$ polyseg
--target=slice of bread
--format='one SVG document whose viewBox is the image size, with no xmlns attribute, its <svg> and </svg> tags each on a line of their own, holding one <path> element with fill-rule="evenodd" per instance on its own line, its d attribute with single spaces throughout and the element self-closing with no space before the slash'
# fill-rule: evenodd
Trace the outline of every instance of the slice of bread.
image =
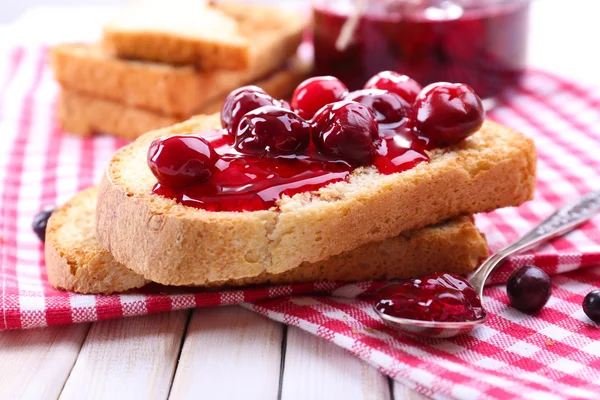
<svg viewBox="0 0 600 400">
<path fill-rule="evenodd" d="M 48 222 L 46 231 L 45 256 L 47 273 L 50 284 L 56 288 L 83 293 L 109 293 L 125 291 L 129 289 L 143 287 L 148 281 L 142 276 L 137 274 L 115 261 L 111 255 L 101 247 L 95 238 L 95 222 L 94 218 L 97 193 L 97 187 L 92 187 L 80 193 L 73 199 L 54 211 Z"/>
<path fill-rule="evenodd" d="M 280 274 L 263 273 L 254 277 L 213 282 L 210 286 L 242 286 L 256 284 L 283 284 L 322 281 L 358 281 L 415 277 L 441 271 L 462 274 L 470 273 L 488 253 L 485 240 L 468 217 L 462 217 L 442 224 L 406 233 L 383 241 L 366 244 L 358 248 L 316 263 L 303 263 L 298 267 Z M 55 211 L 48 224 L 46 239 L 46 266 L 50 283 L 56 288 L 83 293 L 113 293 L 143 286 L 146 282 L 144 278 L 116 262 L 109 253 L 100 246 L 95 237 L 95 220 L 97 187 L 92 187 L 80 193 L 67 203 Z"/>
<path fill-rule="evenodd" d="M 533 141 L 508 128 L 487 120 L 477 133 L 457 145 L 431 152 L 431 163 L 422 163 L 407 171 L 390 175 L 381 175 L 372 167 L 356 169 L 347 181 L 331 184 L 317 191 L 283 198 L 271 210 L 251 212 L 211 212 L 184 206 L 171 199 L 155 195 L 151 191 L 156 181 L 146 163 L 148 147 L 152 140 L 162 136 L 199 132 L 220 127 L 219 115 L 196 117 L 180 124 L 143 135 L 134 143 L 122 148 L 113 156 L 100 188 L 97 212 L 97 239 L 118 261 L 155 282 L 176 285 L 204 285 L 211 282 L 254 277 L 264 273 L 279 274 L 306 262 L 314 263 L 371 242 L 384 240 L 411 229 L 416 229 L 454 217 L 519 205 L 533 196 L 535 185 L 536 153 Z"/>
<path fill-rule="evenodd" d="M 170 116 L 124 105 L 117 102 L 96 97 L 63 88 L 60 93 L 57 116 L 63 130 L 72 133 L 87 136 L 97 133 L 105 133 L 128 139 L 134 139 L 142 134 L 152 130 L 172 125 L 182 121 L 182 118 Z M 256 83 L 276 98 L 286 98 L 291 95 L 296 86 L 306 77 L 308 71 L 306 65 L 299 63 L 290 63 L 288 67 Z M 212 113 L 220 111 L 225 95 L 207 104 L 201 111 L 205 113 Z"/>
<path fill-rule="evenodd" d="M 183 120 L 201 112 L 211 103 L 226 96 L 231 90 L 262 78 L 282 68 L 296 51 L 302 39 L 304 24 L 299 18 L 292 19 L 284 14 L 269 23 L 265 29 L 253 31 L 250 36 L 250 66 L 244 71 L 217 70 L 213 71 L 198 71 L 190 66 L 177 66 L 148 62 L 139 62 L 120 59 L 113 56 L 98 44 L 64 44 L 54 47 L 51 51 L 52 64 L 56 80 L 66 89 L 117 102 L 128 106 L 145 109 L 171 116 L 176 116 Z M 248 19 L 256 18 L 260 20 L 261 16 L 250 13 Z"/>
<path fill-rule="evenodd" d="M 245 70 L 257 63 L 255 49 L 270 44 L 275 44 L 281 47 L 268 52 L 263 52 L 261 58 L 264 63 L 271 63 L 269 57 L 281 57 L 277 51 L 289 51 L 290 47 L 282 44 L 292 36 L 297 38 L 307 23 L 307 19 L 295 12 L 271 6 L 240 4 L 221 4 L 209 6 L 198 0 L 177 0 L 168 2 L 158 0 L 135 3 L 124 9 L 104 27 L 103 46 L 120 58 L 162 62 L 175 65 L 192 64 L 204 70 L 225 69 Z"/>
</svg>

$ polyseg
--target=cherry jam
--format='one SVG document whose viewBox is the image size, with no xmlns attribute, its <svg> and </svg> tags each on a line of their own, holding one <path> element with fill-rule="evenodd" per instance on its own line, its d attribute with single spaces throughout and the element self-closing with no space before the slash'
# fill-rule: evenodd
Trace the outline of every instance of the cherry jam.
<svg viewBox="0 0 600 400">
<path fill-rule="evenodd" d="M 157 183 L 153 189 L 154 193 L 177 200 L 181 204 L 211 211 L 251 211 L 266 210 L 274 206 L 283 195 L 292 196 L 298 193 L 314 191 L 331 183 L 346 180 L 355 167 L 346 161 L 321 155 L 312 144 L 307 150 L 299 154 L 265 157 L 241 153 L 234 148 L 234 138 L 225 130 L 204 132 L 200 134 L 214 149 L 220 157 L 210 177 L 203 182 L 180 189 L 171 188 Z M 426 141 L 407 132 L 403 135 L 391 135 L 383 138 L 374 163 L 381 173 L 386 174 L 408 170 L 421 162 L 430 160 L 425 152 Z"/>
<path fill-rule="evenodd" d="M 347 0 L 326 1 L 317 0 L 313 2 L 315 65 L 317 75 L 335 75 L 352 90 L 358 89 L 373 75 L 382 70 L 396 71 L 409 76 L 423 85 L 439 81 L 467 83 L 483 98 L 493 97 L 507 86 L 517 84 L 525 67 L 526 57 L 529 6 L 530 0 L 515 0 L 391 1 L 369 0 L 347 47 L 341 50 L 335 47 L 343 27 L 349 16 L 355 12 L 355 2 Z"/>
<path fill-rule="evenodd" d="M 377 310 L 387 315 L 400 318 L 428 321 L 447 322 L 461 322 L 477 320 L 483 317 L 485 313 L 475 289 L 461 276 L 445 273 L 438 273 L 421 278 L 408 280 L 402 283 L 388 285 L 379 291 L 376 306 Z"/>
</svg>

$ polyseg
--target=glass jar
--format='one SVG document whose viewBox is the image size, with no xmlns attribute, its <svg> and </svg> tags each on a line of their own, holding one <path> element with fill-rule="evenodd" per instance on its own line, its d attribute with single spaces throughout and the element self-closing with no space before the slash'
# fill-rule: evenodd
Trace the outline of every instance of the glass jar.
<svg viewBox="0 0 600 400">
<path fill-rule="evenodd" d="M 391 70 L 406 74 L 424 85 L 439 81 L 468 83 L 483 98 L 493 97 L 506 87 L 517 83 L 525 67 L 528 29 L 529 0 L 313 0 L 315 66 L 318 75 L 334 75 L 344 81 L 351 90 L 361 88 L 371 76 L 383 70 Z M 349 31 L 347 44 L 340 43 L 340 35 L 345 24 L 351 19 L 354 13 L 357 18 L 355 27 L 350 22 L 345 30 Z M 357 11 L 361 3 L 365 6 Z"/>
</svg>

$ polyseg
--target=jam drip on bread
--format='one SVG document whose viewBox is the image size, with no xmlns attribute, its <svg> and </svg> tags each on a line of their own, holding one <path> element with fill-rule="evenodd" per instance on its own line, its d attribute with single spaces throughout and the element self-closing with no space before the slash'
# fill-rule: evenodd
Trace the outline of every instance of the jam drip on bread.
<svg viewBox="0 0 600 400">
<path fill-rule="evenodd" d="M 272 98 L 257 86 L 246 86 L 231 92 L 225 101 L 221 114 L 222 129 L 156 139 L 150 146 L 148 153 L 148 165 L 158 181 L 152 190 L 156 194 L 174 199 L 184 205 L 212 211 L 253 211 L 266 210 L 277 205 L 282 196 L 314 191 L 332 183 L 347 180 L 352 171 L 360 167 L 374 167 L 382 174 L 400 173 L 430 159 L 425 151 L 435 146 L 454 144 L 475 132 L 483 122 L 484 111 L 478 96 L 466 85 L 442 83 L 428 86 L 415 95 L 415 82 L 399 74 L 387 71 L 372 78 L 365 89 L 349 93 L 345 85 L 334 77 L 316 77 L 308 79 L 298 86 L 290 103 Z"/>
</svg>

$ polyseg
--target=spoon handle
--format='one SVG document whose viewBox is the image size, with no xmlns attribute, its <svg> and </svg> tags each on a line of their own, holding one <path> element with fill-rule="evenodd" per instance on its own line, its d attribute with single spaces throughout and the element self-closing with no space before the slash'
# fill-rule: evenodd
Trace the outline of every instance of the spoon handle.
<svg viewBox="0 0 600 400">
<path fill-rule="evenodd" d="M 551 239 L 565 234 L 589 219 L 600 210 L 600 190 L 598 190 L 587 194 L 575 201 L 566 205 L 559 209 L 522 237 L 516 241 L 501 249 L 481 264 L 472 274 L 469 279 L 470 284 L 479 291 L 481 297 L 484 284 L 490 273 L 507 257 L 525 250 L 533 248 Z"/>
</svg>

